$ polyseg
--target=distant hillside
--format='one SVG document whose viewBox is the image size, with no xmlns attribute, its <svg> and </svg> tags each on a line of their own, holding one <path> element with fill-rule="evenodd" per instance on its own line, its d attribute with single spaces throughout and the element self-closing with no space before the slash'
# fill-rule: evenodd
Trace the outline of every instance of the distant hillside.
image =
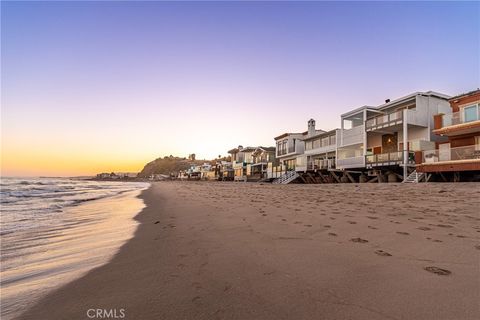
<svg viewBox="0 0 480 320">
<path fill-rule="evenodd" d="M 191 160 L 184 158 L 169 156 L 170 157 L 159 158 L 153 161 L 146 164 L 142 170 L 138 175 L 138 177 L 146 178 L 153 174 L 164 174 L 169 175 L 170 173 L 188 169 L 192 164 L 199 165 L 210 161 L 200 160 Z"/>
</svg>

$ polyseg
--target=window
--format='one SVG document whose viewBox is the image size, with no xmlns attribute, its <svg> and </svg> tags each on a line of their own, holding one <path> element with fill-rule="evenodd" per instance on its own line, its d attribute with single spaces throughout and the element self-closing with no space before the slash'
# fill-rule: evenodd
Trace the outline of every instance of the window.
<svg viewBox="0 0 480 320">
<path fill-rule="evenodd" d="M 337 136 L 333 135 L 331 136 L 330 137 L 330 145 L 335 145 L 336 143 L 336 137 Z"/>
<path fill-rule="evenodd" d="M 463 108 L 463 112 L 464 122 L 469 122 L 474 121 L 479 119 L 478 114 L 478 106 L 476 105 L 468 105 L 470 106 L 466 106 Z"/>
<path fill-rule="evenodd" d="M 475 136 L 475 150 L 480 151 L 480 136 Z"/>
<path fill-rule="evenodd" d="M 317 140 L 314 140 L 313 144 L 313 148 L 315 149 L 320 148 L 321 144 L 319 143 L 321 143 L 320 139 L 315 139 Z"/>
<path fill-rule="evenodd" d="M 307 141 L 306 140 L 305 145 L 306 150 L 310 150 L 313 149 L 313 141 Z"/>
<path fill-rule="evenodd" d="M 326 138 L 322 138 L 322 147 L 325 147 L 329 145 L 329 137 L 324 137 Z"/>
</svg>

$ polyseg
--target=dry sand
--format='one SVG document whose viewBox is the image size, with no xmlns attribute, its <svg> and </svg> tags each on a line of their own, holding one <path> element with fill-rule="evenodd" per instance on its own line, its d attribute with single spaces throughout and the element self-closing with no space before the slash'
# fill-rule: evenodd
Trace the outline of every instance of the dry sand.
<svg viewBox="0 0 480 320">
<path fill-rule="evenodd" d="M 88 319 L 86 313 L 89 308 L 125 309 L 125 319 L 441 319 L 480 319 L 480 208 L 480 184 L 373 184 L 279 185 L 240 183 L 164 182 L 155 184 L 141 195 L 147 206 L 137 217 L 141 224 L 133 239 L 124 245 L 112 261 L 52 293 L 23 315 L 20 319 Z"/>
</svg>

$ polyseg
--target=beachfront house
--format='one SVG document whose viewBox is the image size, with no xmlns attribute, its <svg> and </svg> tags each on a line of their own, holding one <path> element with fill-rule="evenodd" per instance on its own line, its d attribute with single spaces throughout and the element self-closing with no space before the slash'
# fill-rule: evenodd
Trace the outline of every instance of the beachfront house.
<svg viewBox="0 0 480 320">
<path fill-rule="evenodd" d="M 230 181 L 234 179 L 234 171 L 232 167 L 232 163 L 233 162 L 229 161 L 222 160 L 217 162 L 217 179 L 221 181 Z"/>
<path fill-rule="evenodd" d="M 285 133 L 274 138 L 276 143 L 276 157 L 279 161 L 285 171 L 296 170 L 297 165 L 304 167 L 306 166 L 306 157 L 304 156 L 305 146 L 304 139 L 326 131 L 320 130 L 316 130 L 315 125 L 315 119 L 310 119 L 307 124 L 308 130 L 301 133 Z"/>
<path fill-rule="evenodd" d="M 252 162 L 249 164 L 247 164 L 247 171 L 246 173 L 248 181 L 257 181 L 268 178 L 267 173 L 268 167 L 269 169 L 269 164 L 276 165 L 275 153 L 276 149 L 275 147 L 263 147 L 261 146 L 256 148 L 252 155 Z"/>
<path fill-rule="evenodd" d="M 422 178 L 425 174 L 431 175 L 432 174 L 438 175 L 443 181 L 458 181 L 475 178 L 475 176 L 480 174 L 480 89 L 471 92 L 459 95 L 449 99 L 450 109 L 448 112 L 438 114 L 433 117 L 434 127 L 433 133 L 439 137 L 447 137 L 446 141 L 438 143 L 438 148 L 433 148 L 422 152 L 419 156 L 421 164 L 417 166 L 417 170 L 421 175 L 416 177 L 417 181 Z"/>
<path fill-rule="evenodd" d="M 274 138 L 276 143 L 276 157 L 278 161 L 277 165 L 270 165 L 267 171 L 268 178 L 275 178 L 275 183 L 288 183 L 293 181 L 300 177 L 297 171 L 301 172 L 307 169 L 307 157 L 305 154 L 305 144 L 304 139 L 318 135 L 326 131 L 315 129 L 316 124 L 314 119 L 310 119 L 307 124 L 307 131 L 300 133 L 285 133 Z"/>
<path fill-rule="evenodd" d="M 275 147 L 244 147 L 240 145 L 236 148 L 232 149 L 228 151 L 231 157 L 231 167 L 234 172 L 233 181 L 256 181 L 262 179 L 267 178 L 267 169 L 270 164 L 275 163 Z"/>
<path fill-rule="evenodd" d="M 335 169 L 335 163 L 338 143 L 339 141 L 340 129 L 335 129 L 325 132 L 320 132 L 307 136 L 304 140 L 305 147 L 304 154 L 304 160 L 299 164 L 297 164 L 296 171 L 301 171 L 306 172 L 322 170 L 330 170 Z"/>
<path fill-rule="evenodd" d="M 384 104 L 375 107 L 371 106 L 365 106 L 346 113 L 341 116 L 340 142 L 337 151 L 337 168 L 345 170 L 359 170 L 370 169 L 375 174 L 381 175 L 388 172 L 400 175 L 404 180 L 415 167 L 414 151 L 430 150 L 437 142 L 441 142 L 442 138 L 432 133 L 433 125 L 433 115 L 438 113 L 445 112 L 449 109 L 448 96 L 437 92 L 430 91 L 426 92 L 416 92 L 401 98 L 392 101 L 386 100 Z"/>
</svg>

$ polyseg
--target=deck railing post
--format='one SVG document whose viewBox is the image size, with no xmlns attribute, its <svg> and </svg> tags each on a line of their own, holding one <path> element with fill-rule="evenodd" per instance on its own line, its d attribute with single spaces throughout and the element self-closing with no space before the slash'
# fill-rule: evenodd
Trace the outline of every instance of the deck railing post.
<svg viewBox="0 0 480 320">
<path fill-rule="evenodd" d="M 408 162 L 408 132 L 407 113 L 408 109 L 404 109 L 402 117 L 403 117 L 402 121 L 403 127 L 403 173 L 403 179 L 406 180 L 408 173 L 407 160 Z"/>
</svg>

